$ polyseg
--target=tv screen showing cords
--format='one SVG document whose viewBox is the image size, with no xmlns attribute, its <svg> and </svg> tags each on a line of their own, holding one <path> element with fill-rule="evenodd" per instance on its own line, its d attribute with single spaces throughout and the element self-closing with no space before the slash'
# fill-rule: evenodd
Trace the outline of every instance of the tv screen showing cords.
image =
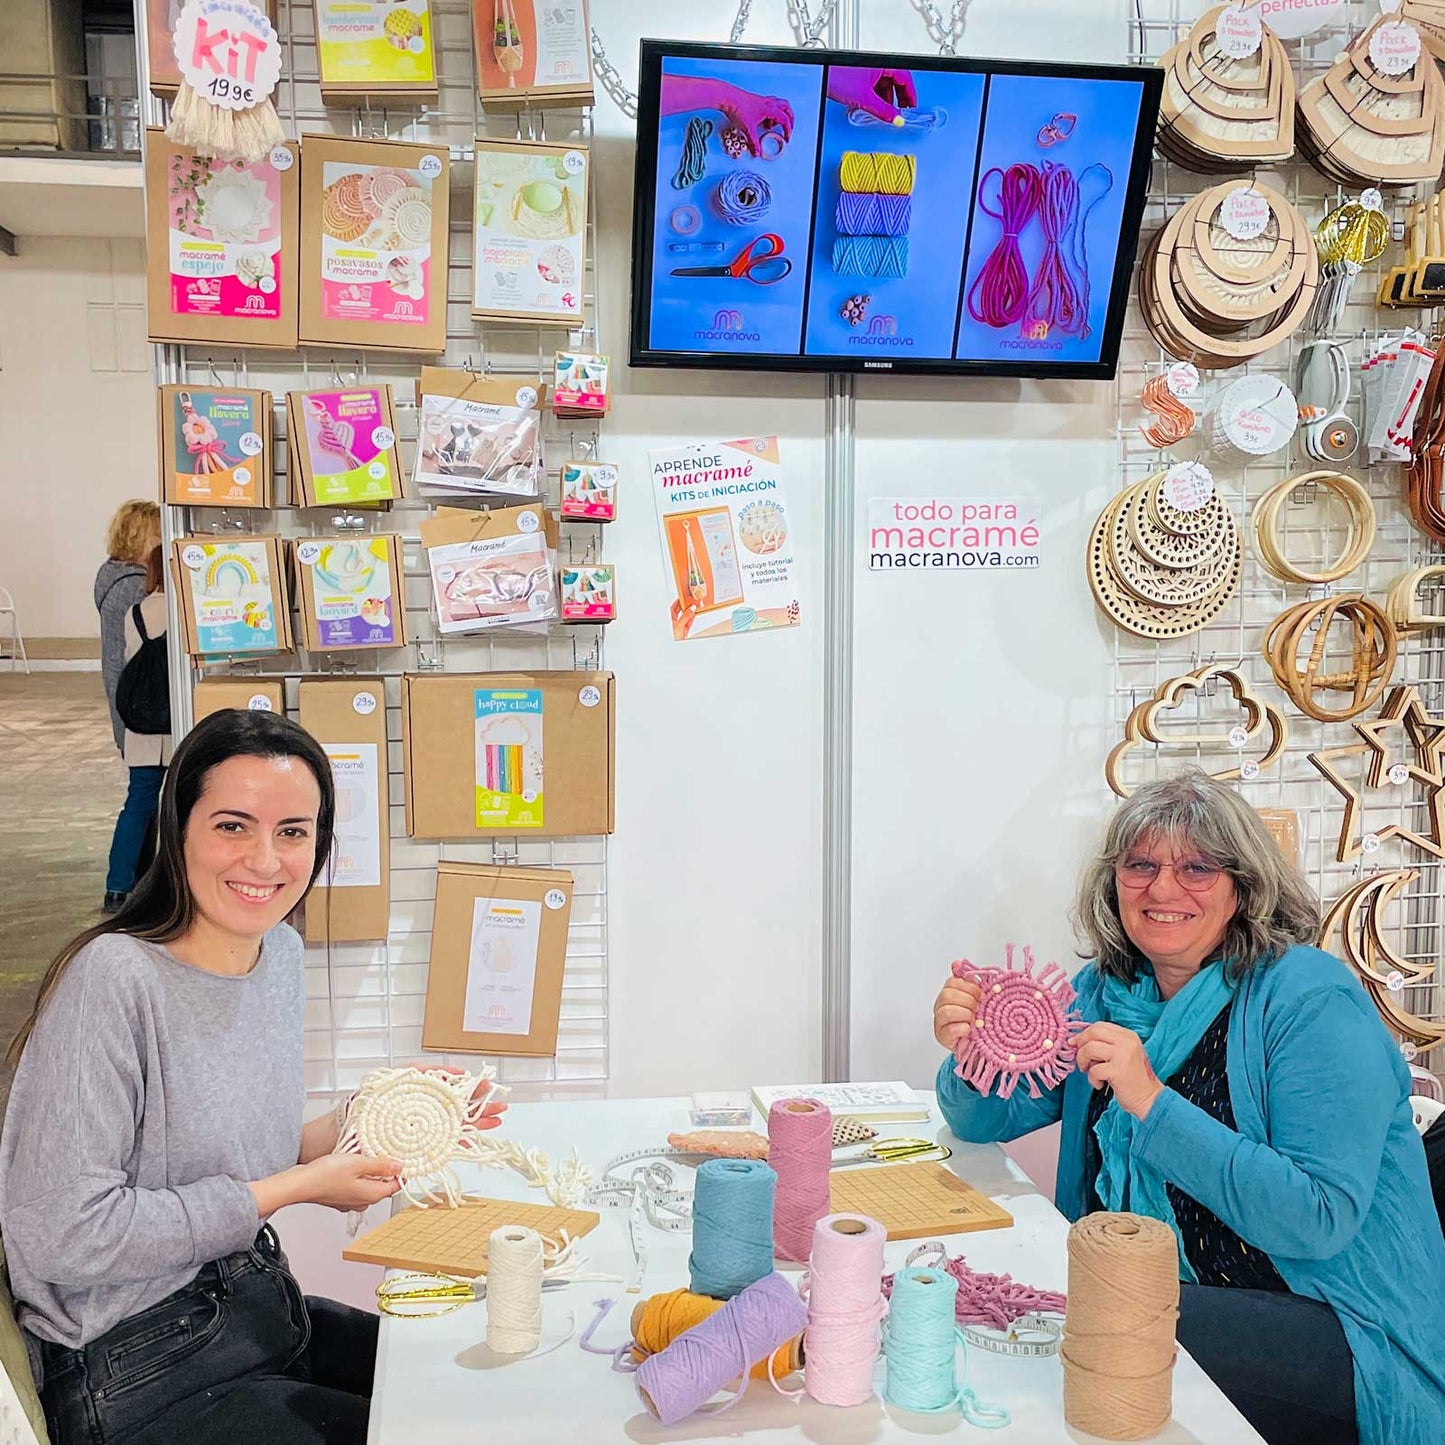
<svg viewBox="0 0 1445 1445">
<path fill-rule="evenodd" d="M 630 357 L 632 365 L 815 371 L 879 371 L 1108 379 L 1114 374 L 1146 189 L 1161 86 L 1157 69 L 645 41 L 641 45 Z"/>
</svg>

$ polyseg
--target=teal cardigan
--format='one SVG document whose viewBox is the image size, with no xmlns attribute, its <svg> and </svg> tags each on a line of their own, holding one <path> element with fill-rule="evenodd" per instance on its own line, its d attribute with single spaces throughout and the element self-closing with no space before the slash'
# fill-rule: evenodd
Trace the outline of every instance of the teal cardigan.
<svg viewBox="0 0 1445 1445">
<path fill-rule="evenodd" d="M 1313 947 L 1294 946 L 1272 965 L 1257 967 L 1243 979 L 1231 1010 L 1226 1068 L 1236 1127 L 1233 1131 L 1166 1087 L 1135 1136 L 1140 1157 L 1271 1259 L 1292 1292 L 1329 1303 L 1341 1321 L 1353 1355 L 1360 1445 L 1441 1445 L 1445 1440 L 1445 1245 L 1410 1104 L 1410 1072 L 1360 984 L 1342 962 Z M 1085 1213 L 1085 1134 L 1091 1087 L 1081 1071 L 1035 1100 L 1022 1084 L 1008 1100 L 982 1096 L 954 1075 L 951 1056 L 938 1069 L 937 1092 L 943 1114 L 956 1137 L 973 1142 L 1006 1141 L 1063 1119 L 1055 1203 L 1071 1221 Z M 1086 1021 L 1101 1019 L 1102 978 L 1090 963 L 1073 979 Z M 1288 1341 L 1260 1340 L 1261 1350 L 1288 1349 Z"/>
</svg>

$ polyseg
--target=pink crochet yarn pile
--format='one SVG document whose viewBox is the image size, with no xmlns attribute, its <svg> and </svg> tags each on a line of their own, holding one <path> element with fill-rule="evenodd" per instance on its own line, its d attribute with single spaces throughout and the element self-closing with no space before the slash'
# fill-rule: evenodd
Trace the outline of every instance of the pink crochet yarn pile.
<svg viewBox="0 0 1445 1445">
<path fill-rule="evenodd" d="M 994 1093 L 1008 1099 L 1021 1078 L 1027 1080 L 1031 1097 L 1040 1097 L 1042 1089 L 1060 1085 L 1073 1068 L 1076 1048 L 1074 1037 L 1084 1026 L 1082 1018 L 1071 1007 L 1077 995 L 1058 963 L 1048 963 L 1036 979 L 1033 973 L 1035 961 L 1031 948 L 1023 947 L 1023 968 L 1014 968 L 1014 944 L 1006 944 L 1006 968 L 979 968 L 962 959 L 951 964 L 954 976 L 978 984 L 982 995 L 971 1030 L 961 1039 L 955 1050 L 955 1074 L 983 1094 Z"/>
<path fill-rule="evenodd" d="M 1067 1297 L 1063 1293 L 1043 1291 L 1014 1281 L 1009 1274 L 996 1275 L 972 1270 L 961 1255 L 951 1258 L 945 1256 L 940 1266 L 958 1281 L 955 1307 L 957 1324 L 985 1325 L 1005 1332 L 1017 1320 L 1030 1313 L 1064 1314 Z M 886 1275 L 881 1282 L 884 1296 L 890 1295 L 893 1275 Z M 935 1246 L 941 1253 L 943 1246 Z"/>
</svg>

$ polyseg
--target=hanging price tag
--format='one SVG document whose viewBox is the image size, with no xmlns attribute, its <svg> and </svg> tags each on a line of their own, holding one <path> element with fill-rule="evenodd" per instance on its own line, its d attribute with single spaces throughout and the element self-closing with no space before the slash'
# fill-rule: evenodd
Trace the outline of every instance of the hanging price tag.
<svg viewBox="0 0 1445 1445">
<path fill-rule="evenodd" d="M 1373 854 L 1379 851 L 1381 844 L 1381 840 L 1375 833 L 1371 832 L 1364 835 L 1361 840 L 1362 851 L 1366 854 Z"/>
<path fill-rule="evenodd" d="M 173 50 L 183 80 L 212 105 L 231 110 L 247 110 L 269 98 L 280 79 L 281 47 L 275 30 L 262 10 L 248 0 L 187 0 L 173 30 Z"/>
<path fill-rule="evenodd" d="M 1409 23 L 1392 21 L 1380 26 L 1371 36 L 1369 50 L 1370 60 L 1384 75 L 1395 76 L 1402 75 L 1413 69 L 1420 59 L 1422 51 L 1422 42 L 1418 31 Z"/>
<path fill-rule="evenodd" d="M 1162 486 L 1164 498 L 1172 506 L 1182 512 L 1196 511 L 1208 504 L 1214 494 L 1214 481 L 1209 469 L 1197 462 L 1182 462 L 1171 466 L 1166 472 Z"/>
<path fill-rule="evenodd" d="M 1263 33 L 1260 15 L 1257 8 L 1245 8 L 1237 4 L 1226 7 L 1219 15 L 1216 21 L 1216 38 L 1220 51 L 1230 59 L 1244 59 L 1257 53 L 1262 43 Z"/>
<path fill-rule="evenodd" d="M 1395 764 L 1388 769 L 1388 779 L 1391 784 L 1397 786 L 1402 786 L 1409 782 L 1409 768 L 1403 764 Z"/>
<path fill-rule="evenodd" d="M 1228 734 L 1228 742 L 1231 747 L 1241 749 L 1246 746 L 1249 740 L 1249 734 L 1246 728 L 1239 726 L 1234 726 Z"/>
<path fill-rule="evenodd" d="M 1263 234 L 1270 223 L 1272 212 L 1267 199 L 1261 192 L 1249 186 L 1241 186 L 1231 191 L 1222 202 L 1220 210 L 1220 223 L 1232 238 L 1243 241 L 1252 240 Z"/>
<path fill-rule="evenodd" d="M 1181 400 L 1188 400 L 1198 395 L 1200 390 L 1200 378 L 1198 370 L 1192 363 L 1178 362 L 1171 366 L 1165 374 L 1167 388 L 1173 396 Z"/>
</svg>

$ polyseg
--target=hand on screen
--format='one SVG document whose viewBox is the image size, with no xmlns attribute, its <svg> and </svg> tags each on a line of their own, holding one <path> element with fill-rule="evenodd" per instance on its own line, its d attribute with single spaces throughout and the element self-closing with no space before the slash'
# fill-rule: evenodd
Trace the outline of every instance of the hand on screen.
<svg viewBox="0 0 1445 1445">
<path fill-rule="evenodd" d="M 752 156 L 760 155 L 761 136 L 768 131 L 779 133 L 785 143 L 790 140 L 794 122 L 794 116 L 790 104 L 781 97 L 756 95 L 730 86 L 731 94 L 718 97 L 717 107 L 742 135 Z"/>
<path fill-rule="evenodd" d="M 827 91 L 829 98 L 851 108 L 861 109 L 886 123 L 895 123 L 901 108 L 917 107 L 916 87 L 910 70 L 874 69 L 858 67 L 830 67 Z"/>
</svg>

